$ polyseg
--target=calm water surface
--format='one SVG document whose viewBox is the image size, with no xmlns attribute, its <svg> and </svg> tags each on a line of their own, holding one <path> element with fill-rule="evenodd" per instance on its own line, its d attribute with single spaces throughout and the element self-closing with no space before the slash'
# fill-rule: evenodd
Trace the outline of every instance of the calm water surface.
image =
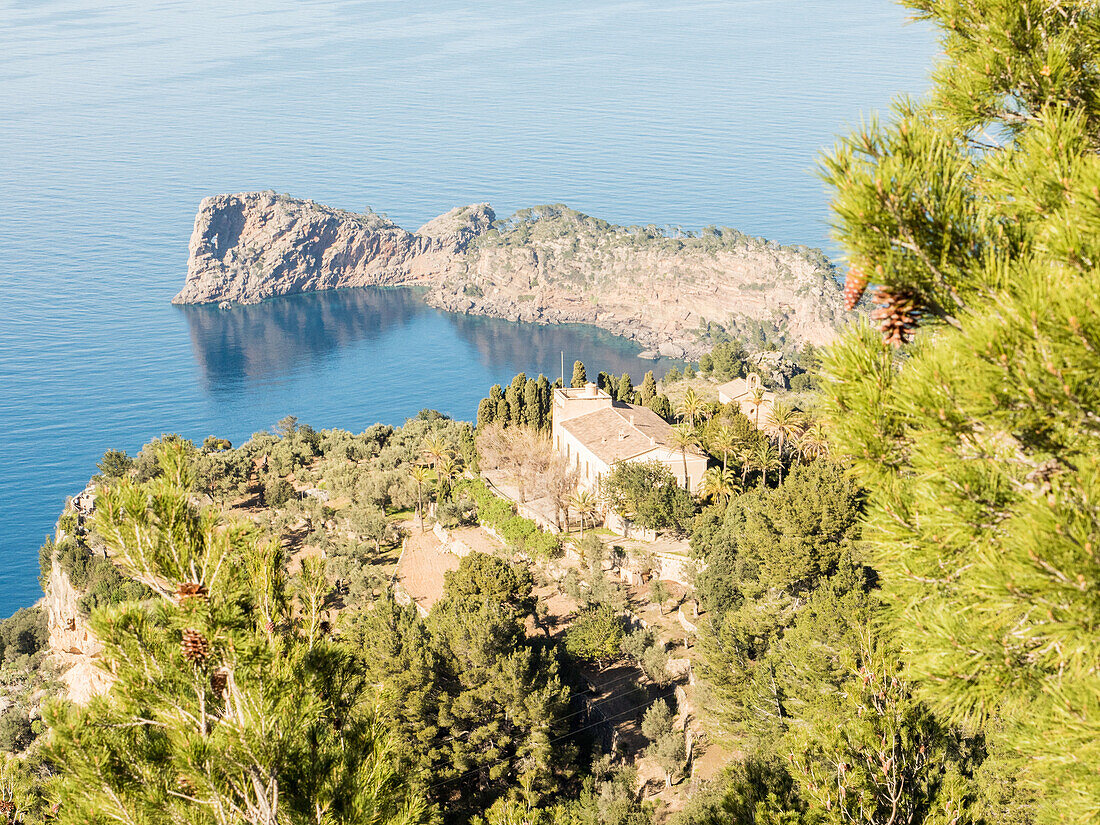
<svg viewBox="0 0 1100 825">
<path fill-rule="evenodd" d="M 164 431 L 242 439 L 291 412 L 317 427 L 363 428 L 378 420 L 397 423 L 425 406 L 470 418 L 487 386 L 520 370 L 557 374 L 560 350 L 596 369 L 640 374 L 647 366 L 618 340 L 580 327 L 549 329 L 438 313 L 402 291 L 354 291 L 286 299 L 233 312 L 169 306 L 183 279 L 194 211 L 205 194 L 268 188 L 355 210 L 369 204 L 410 229 L 457 204 L 489 200 L 500 214 L 537 203 L 562 202 L 615 222 L 730 226 L 787 243 L 827 246 L 826 194 L 813 172 L 817 153 L 843 131 L 902 91 L 922 93 L 936 48 L 931 36 L 886 0 L 722 0 L 718 2 L 575 0 L 490 2 L 339 0 L 101 3 L 88 0 L 0 0 L 0 543 L 0 614 L 38 597 L 36 552 L 67 495 L 79 491 L 106 447 L 134 449 Z"/>
</svg>

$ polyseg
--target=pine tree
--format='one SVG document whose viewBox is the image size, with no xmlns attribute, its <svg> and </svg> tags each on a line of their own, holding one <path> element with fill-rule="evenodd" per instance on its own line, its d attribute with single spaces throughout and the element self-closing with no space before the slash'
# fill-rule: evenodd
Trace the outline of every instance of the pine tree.
<svg viewBox="0 0 1100 825">
<path fill-rule="evenodd" d="M 251 524 L 222 524 L 214 512 L 197 510 L 187 454 L 178 443 L 159 448 L 160 475 L 153 481 L 139 484 L 127 479 L 98 491 L 95 525 L 117 563 L 154 593 L 153 600 L 94 610 L 90 623 L 105 648 L 103 659 L 115 680 L 109 694 L 83 707 L 54 702 L 45 713 L 51 729 L 50 758 L 62 771 L 57 788 L 61 822 L 301 823 L 418 822 L 427 818 L 425 802 L 398 773 L 390 733 L 374 713 L 375 691 L 362 679 L 358 662 L 345 651 L 286 613 L 281 582 L 282 558 L 278 541 L 261 541 Z"/>
<path fill-rule="evenodd" d="M 1097 643 L 1100 526 L 1100 304 L 1100 11 L 1094 3 L 1039 0 L 912 0 L 907 4 L 942 30 L 945 57 L 927 103 L 901 102 L 889 124 L 873 123 L 840 143 L 826 163 L 825 175 L 835 189 L 836 229 L 850 262 L 849 304 L 868 280 L 875 284 L 873 323 L 857 324 L 829 354 L 830 445 L 848 458 L 871 494 L 867 538 L 882 579 L 892 630 L 917 677 L 920 694 L 949 719 L 998 720 L 990 735 L 1015 750 L 1046 799 L 1048 819 L 1097 821 L 1100 802 L 1100 647 Z"/>
<path fill-rule="evenodd" d="M 579 388 L 585 386 L 587 379 L 585 365 L 579 359 L 574 363 L 571 384 L 572 388 Z"/>
</svg>

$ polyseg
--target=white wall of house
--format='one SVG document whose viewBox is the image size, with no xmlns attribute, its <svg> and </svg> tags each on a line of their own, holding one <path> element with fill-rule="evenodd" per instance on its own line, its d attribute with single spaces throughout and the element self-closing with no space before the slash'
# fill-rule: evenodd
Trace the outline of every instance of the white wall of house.
<svg viewBox="0 0 1100 825">
<path fill-rule="evenodd" d="M 579 489 L 595 491 L 598 486 L 600 477 L 610 472 L 610 467 L 567 430 L 558 426 L 559 421 L 555 420 L 552 435 L 554 449 L 566 459 L 568 466 L 577 469 Z"/>
</svg>

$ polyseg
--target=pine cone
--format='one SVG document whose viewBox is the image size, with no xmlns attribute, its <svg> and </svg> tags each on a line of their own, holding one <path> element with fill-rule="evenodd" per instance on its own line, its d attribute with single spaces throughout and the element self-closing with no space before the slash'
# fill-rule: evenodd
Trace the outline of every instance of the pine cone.
<svg viewBox="0 0 1100 825">
<path fill-rule="evenodd" d="M 186 776 L 180 775 L 177 780 L 177 784 L 180 792 L 187 795 L 192 795 L 196 789 Z"/>
<path fill-rule="evenodd" d="M 274 632 L 275 628 L 275 623 L 269 620 L 265 624 L 265 631 L 270 634 Z"/>
<path fill-rule="evenodd" d="M 847 311 L 852 311 L 857 305 L 861 299 L 868 283 L 868 279 L 864 271 L 857 266 L 853 266 L 849 271 L 845 279 L 845 283 L 843 295 L 844 301 L 844 306 Z"/>
<path fill-rule="evenodd" d="M 0 802 L 0 816 L 5 817 L 8 823 L 12 823 L 16 822 L 17 810 L 14 801 L 10 799 L 2 799 Z"/>
<path fill-rule="evenodd" d="M 879 322 L 880 328 L 886 342 L 898 347 L 911 341 L 922 314 L 917 294 L 913 291 L 905 288 L 880 287 L 876 290 L 874 299 L 878 307 L 871 314 L 872 319 Z"/>
<path fill-rule="evenodd" d="M 198 665 L 206 661 L 209 655 L 209 642 L 201 632 L 191 629 L 184 629 L 181 644 L 182 654 L 190 663 Z"/>
<path fill-rule="evenodd" d="M 218 694 L 223 694 L 228 685 L 228 673 L 225 669 L 219 668 L 211 673 L 210 680 L 211 689 Z"/>
<path fill-rule="evenodd" d="M 202 583 L 194 582 L 185 582 L 180 584 L 176 592 L 177 600 L 177 604 L 182 608 L 189 600 L 195 600 L 204 605 L 208 600 L 208 590 Z"/>
</svg>

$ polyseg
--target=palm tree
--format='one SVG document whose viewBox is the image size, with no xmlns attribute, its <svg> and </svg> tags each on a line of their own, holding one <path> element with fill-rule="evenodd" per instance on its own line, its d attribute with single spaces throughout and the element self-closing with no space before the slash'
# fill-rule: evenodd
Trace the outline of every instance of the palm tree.
<svg viewBox="0 0 1100 825">
<path fill-rule="evenodd" d="M 737 439 L 735 434 L 729 426 L 721 424 L 710 438 L 710 445 L 712 450 L 721 455 L 723 472 L 727 469 L 728 459 L 728 455 L 737 447 Z"/>
<path fill-rule="evenodd" d="M 579 490 L 569 497 L 569 504 L 573 509 L 577 511 L 581 521 L 581 536 L 584 537 L 585 524 L 587 519 L 593 517 L 598 508 L 598 501 L 595 494 L 588 490 Z"/>
<path fill-rule="evenodd" d="M 688 448 L 698 445 L 698 437 L 693 427 L 683 424 L 673 426 L 673 443 L 679 450 L 682 456 L 684 472 L 684 486 L 690 493 L 690 483 L 686 458 L 686 452 Z"/>
<path fill-rule="evenodd" d="M 802 430 L 804 423 L 802 414 L 781 402 L 775 401 L 771 409 L 771 419 L 766 428 L 769 435 L 775 438 L 778 448 L 780 467 L 779 466 L 780 480 L 782 484 L 782 464 L 785 446 L 795 441 Z"/>
<path fill-rule="evenodd" d="M 412 477 L 417 484 L 418 494 L 418 499 L 417 512 L 420 523 L 421 532 L 424 531 L 423 501 L 422 490 L 424 483 L 430 479 L 430 471 L 428 467 L 419 464 L 413 466 L 410 471 Z"/>
<path fill-rule="evenodd" d="M 457 476 L 458 472 L 458 462 L 448 453 L 442 456 L 436 463 L 436 471 L 439 483 L 436 502 L 437 508 L 440 503 L 446 487 L 449 494 L 451 480 Z"/>
<path fill-rule="evenodd" d="M 686 418 L 693 429 L 694 427 L 696 418 L 702 410 L 704 405 L 703 401 L 696 393 L 694 389 L 689 387 L 686 392 L 680 404 L 680 412 L 681 418 Z"/>
<path fill-rule="evenodd" d="M 737 451 L 737 459 L 741 467 L 741 484 L 743 488 L 746 484 L 748 471 L 754 467 L 756 453 L 755 448 L 744 442 Z"/>
<path fill-rule="evenodd" d="M 808 459 L 815 459 L 829 453 L 828 441 L 820 424 L 814 423 L 802 433 L 798 441 L 798 451 L 800 455 Z"/>
<path fill-rule="evenodd" d="M 765 442 L 757 447 L 753 457 L 754 467 L 762 473 L 760 487 L 766 486 L 766 477 L 769 470 L 781 469 L 781 463 L 776 453 L 769 442 Z"/>
<path fill-rule="evenodd" d="M 722 504 L 728 501 L 738 490 L 738 483 L 734 471 L 712 467 L 705 472 L 702 479 L 701 490 L 703 495 L 718 504 Z"/>
<path fill-rule="evenodd" d="M 439 433 L 433 433 L 426 437 L 422 446 L 422 451 L 424 455 L 432 459 L 432 466 L 437 468 L 442 459 L 450 454 L 450 450 L 446 442 Z"/>
<path fill-rule="evenodd" d="M 764 388 L 758 385 L 752 391 L 749 402 L 754 405 L 754 424 L 759 430 L 759 416 L 760 408 L 765 401 L 765 393 Z"/>
</svg>

